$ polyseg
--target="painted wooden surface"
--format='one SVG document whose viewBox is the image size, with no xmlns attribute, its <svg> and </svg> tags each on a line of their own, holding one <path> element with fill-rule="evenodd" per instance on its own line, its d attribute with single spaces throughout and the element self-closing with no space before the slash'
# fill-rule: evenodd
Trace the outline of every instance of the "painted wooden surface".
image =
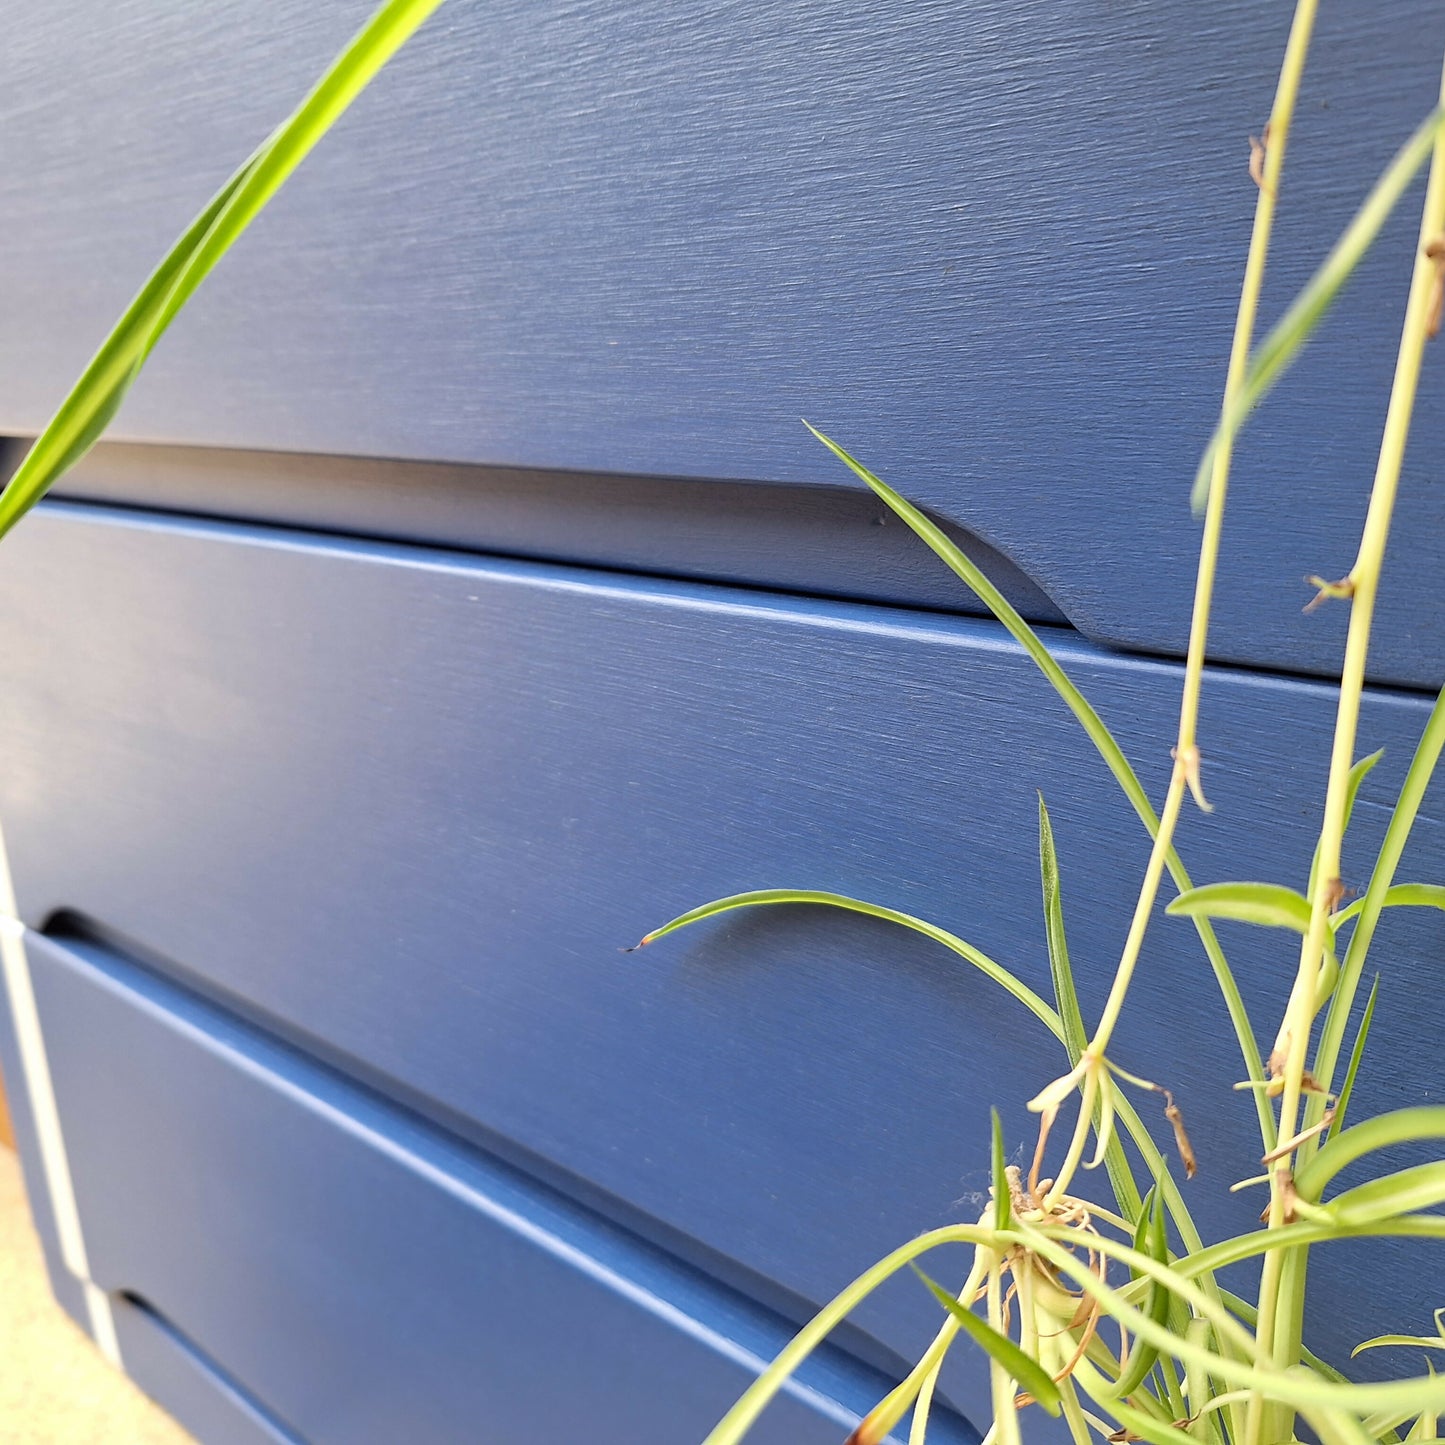
<svg viewBox="0 0 1445 1445">
<path fill-rule="evenodd" d="M 918 0 L 707 4 L 452 0 L 355 108 L 167 338 L 118 423 L 129 438 L 639 475 L 833 484 L 841 475 L 797 425 L 800 413 L 825 426 L 898 486 L 1008 555 L 1089 636 L 1162 653 L 1183 648 L 1195 535 L 1183 498 L 1219 393 L 1253 198 L 1246 138 L 1263 127 L 1291 7 L 1282 1 Z M 295 98 L 371 6 L 369 0 L 182 3 L 23 0 L 0 66 L 0 288 L 0 430 L 34 431 L 167 241 Z M 1242 446 L 1213 644 L 1218 657 L 1289 669 L 1333 670 L 1344 625 L 1338 609 L 1302 619 L 1303 574 L 1347 571 L 1376 446 L 1414 231 L 1403 211 L 1316 343 Z M 1428 0 L 1343 0 L 1324 8 L 1301 102 L 1264 309 L 1277 316 L 1403 137 L 1433 104 L 1445 19 Z M 1431 358 L 1385 586 L 1375 676 L 1418 685 L 1445 679 L 1445 600 L 1434 583 L 1445 493 L 1431 481 L 1445 435 Z"/>
<path fill-rule="evenodd" d="M 126 1373 L 196 1436 L 197 1440 L 220 1445 L 296 1445 L 297 1438 L 256 1406 L 253 1400 L 223 1380 L 215 1369 L 209 1367 L 150 1311 L 121 1296 L 115 1303 L 116 1327 Z"/>
<path fill-rule="evenodd" d="M 30 940 L 29 952 L 96 1282 L 112 1293 L 144 1291 L 143 1319 L 127 1321 L 143 1367 L 158 1373 L 157 1341 L 137 1341 L 145 1322 L 195 1359 L 222 1361 L 231 1384 L 230 1419 L 211 1408 L 204 1445 L 261 1440 L 314 1445 L 583 1440 L 671 1445 L 702 1436 L 789 1333 L 783 1322 L 572 1205 L 447 1140 L 446 1136 L 97 951 Z M 757 1433 L 760 1442 L 837 1442 L 887 1382 L 833 1351 L 819 1359 Z M 941 1439 L 970 1439 L 943 1420 Z"/>
<path fill-rule="evenodd" d="M 94 508 L 53 504 L 15 535 L 0 590 L 13 641 L 0 713 L 0 799 L 26 923 L 100 937 L 785 1316 L 799 1316 L 903 1237 L 979 1210 L 989 1104 L 1003 1104 L 1013 1146 L 1030 1132 L 1018 1103 L 1058 1069 L 1057 1051 L 987 983 L 923 941 L 868 920 L 797 909 L 734 919 L 630 957 L 616 950 L 685 906 L 748 886 L 835 888 L 935 918 L 1046 989 L 1034 832 L 1037 787 L 1055 810 L 1072 941 L 1086 1007 L 1098 1007 L 1146 849 L 1144 835 L 1062 707 L 996 626 L 975 620 L 737 592 L 266 531 L 147 521 Z M 1255 875 L 1298 884 L 1307 871 L 1313 795 L 1325 770 L 1331 711 L 1325 686 L 1219 670 L 1207 686 L 1202 736 L 1215 815 L 1187 817 L 1181 847 L 1199 879 Z M 1208 1233 L 1246 1226 L 1259 1204 L 1226 1188 L 1255 1169 L 1252 1108 L 1228 1087 L 1240 1072 L 1191 930 L 1162 919 L 1148 946 L 1121 1052 L 1128 1066 L 1177 1085 L 1205 1168 L 1191 1196 Z M 1387 1107 L 1421 1097 L 1392 1059 L 1433 1056 L 1437 1022 L 1417 1008 L 1445 938 L 1445 919 L 1391 916 L 1376 947 L 1388 965 L 1377 1030 L 1393 1043 L 1358 1096 L 1358 1108 Z M 1175 666 L 1114 657 L 1058 634 L 1060 651 L 1151 780 L 1163 783 L 1178 677 Z M 1358 807 L 1345 881 L 1357 887 L 1427 709 L 1420 698 L 1379 691 L 1367 703 L 1360 749 L 1388 748 Z M 1358 1289 L 1366 1271 L 1403 1264 L 1389 1248 L 1322 1256 L 1315 1274 L 1321 1349 L 1335 1356 L 1387 1324 Z M 917 1349 L 935 1322 L 914 1284 L 901 1284 L 860 1311 L 859 1353 Z M 1223 939 L 1268 1031 L 1290 975 L 1288 940 L 1235 927 Z M 1437 877 L 1445 849 L 1432 796 L 1405 871 Z M 1438 1268 L 1410 1261 L 1423 1311 L 1440 1289 Z M 975 1409 L 977 1377 L 960 1377 L 956 1398 Z"/>
</svg>

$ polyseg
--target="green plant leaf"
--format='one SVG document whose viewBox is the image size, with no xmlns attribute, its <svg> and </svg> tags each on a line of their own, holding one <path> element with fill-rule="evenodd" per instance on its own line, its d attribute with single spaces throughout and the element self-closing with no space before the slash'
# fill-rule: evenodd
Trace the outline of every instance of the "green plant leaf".
<svg viewBox="0 0 1445 1445">
<path fill-rule="evenodd" d="M 1439 1439 L 1439 1411 L 1427 1410 L 1419 1415 L 1407 1438 L 1411 1441 L 1427 1441 Z M 1432 1376 L 1437 1373 L 1432 1362 L 1427 1360 L 1427 1368 Z M 1436 1311 L 1437 1327 L 1439 1324 L 1441 1311 Z"/>
<path fill-rule="evenodd" d="M 1205 1439 L 1211 1445 L 1227 1445 L 1227 1441 L 1241 1439 L 1243 1435 L 1243 1421 L 1237 1419 L 1237 1406 L 1222 1413 L 1211 1411 L 1205 1416 Z M 1219 1398 L 1212 1389 L 1207 1374 L 1196 1360 L 1187 1363 L 1184 1372 L 1186 1393 L 1188 1401 L 1205 1402 Z M 1213 1335 L 1208 1321 L 1200 1318 L 1188 1318 L 1182 1331 L 1175 1330 L 1193 1346 L 1206 1349 Z M 1174 1418 L 1186 1418 L 1191 1412 L 1183 1399 L 1178 1402 L 1179 1412 Z M 1226 1428 L 1226 1421 L 1235 1421 L 1232 1428 Z M 1195 1407 L 1202 1412 L 1205 1406 L 1201 1403 Z"/>
<path fill-rule="evenodd" d="M 1393 1145 L 1427 1139 L 1445 1139 L 1445 1105 L 1422 1105 L 1388 1112 L 1369 1119 L 1342 1132 L 1323 1146 L 1297 1173 L 1295 1184 L 1300 1197 L 1309 1202 L 1318 1202 L 1329 1182 L 1348 1165 L 1369 1154 Z"/>
<path fill-rule="evenodd" d="M 0 494 L 0 537 L 4 536 L 101 436 L 160 337 L 197 288 L 308 154 L 389 59 L 439 5 L 442 0 L 387 0 L 336 58 L 294 112 L 237 171 L 170 249 L 112 330 Z"/>
<path fill-rule="evenodd" d="M 1315 1012 L 1321 1011 L 1337 986 L 1340 971 L 1338 959 L 1332 947 L 1327 945 L 1324 951 L 1322 966 L 1317 985 Z M 1330 943 L 1334 943 L 1334 934 L 1327 924 L 1327 933 Z"/>
<path fill-rule="evenodd" d="M 1345 1191 L 1328 1202 L 1326 1208 L 1332 1217 L 1346 1227 L 1375 1224 L 1381 1221 L 1415 1213 L 1445 1202 L 1445 1161 L 1435 1161 L 1382 1176 Z"/>
<path fill-rule="evenodd" d="M 1175 1259 L 1172 1268 L 1183 1278 L 1204 1278 L 1231 1265 L 1272 1251 L 1366 1236 L 1392 1237 L 1445 1241 L 1445 1215 L 1412 1215 L 1357 1227 L 1346 1226 L 1332 1217 L 1317 1212 L 1309 1220 L 1278 1228 L 1264 1228 L 1228 1238 Z"/>
<path fill-rule="evenodd" d="M 1180 894 L 1167 905 L 1166 912 L 1173 916 L 1220 918 L 1262 926 L 1289 929 L 1301 934 L 1308 934 L 1310 919 L 1310 903 L 1302 894 L 1281 885 L 1252 882 L 1220 882 L 1201 886 Z"/>
<path fill-rule="evenodd" d="M 1136 1229 L 1136 1249 L 1143 1245 L 1141 1252 L 1162 1265 L 1169 1265 L 1169 1255 L 1164 1211 L 1162 1205 L 1162 1191 L 1157 1184 L 1150 1190 L 1151 1202 L 1147 1216 L 1140 1222 L 1144 1225 L 1142 1242 Z M 1138 1391 L 1159 1357 L 1159 1347 L 1136 1339 L 1125 1370 L 1115 1384 L 1116 1395 L 1126 1399 Z M 1155 1279 L 1151 1279 L 1143 1311 L 1153 1323 L 1161 1327 L 1165 1326 L 1169 1318 L 1172 1296 L 1170 1290 Z"/>
<path fill-rule="evenodd" d="M 1206 1292 L 1194 1288 L 1179 1259 L 1164 1268 L 1104 1234 L 1090 1241 L 1091 1248 L 1130 1264 L 1137 1263 L 1210 1320 L 1219 1336 L 1229 1342 L 1228 1350 L 1208 1350 L 1157 1325 L 1066 1247 L 1077 1242 L 1064 1229 L 1031 1227 L 1019 1221 L 1014 1232 L 1131 1331 L 1190 1366 L 1192 1362 L 1236 1388 L 1261 1391 L 1268 1399 L 1300 1409 L 1369 1411 L 1389 1405 L 1415 1410 L 1445 1407 L 1445 1379 L 1416 1377 L 1379 1383 L 1334 1383 L 1301 1370 L 1262 1370 L 1251 1362 L 1254 1342 L 1220 1304 L 1212 1304 Z M 1271 1237 L 1267 1248 L 1284 1248 L 1321 1236 L 1309 1230 L 1292 1226 L 1257 1232 Z M 1445 1219 L 1428 1218 L 1417 1222 L 1445 1226 Z"/>
<path fill-rule="evenodd" d="M 1380 1442 L 1380 1445 L 1400 1445 L 1399 1426 L 1409 1420 L 1414 1412 L 1410 1410 L 1403 1411 L 1386 1409 L 1366 1417 L 1363 1423 L 1367 1433 L 1367 1439 L 1371 1442 Z M 1405 1438 L 1414 1438 L 1413 1434 Z"/>
<path fill-rule="evenodd" d="M 1389 1346 L 1406 1346 L 1430 1349 L 1445 1349 L 1445 1339 L 1438 1337 L 1413 1336 L 1400 1334 L 1387 1334 L 1372 1338 L 1357 1345 L 1351 1352 L 1351 1359 L 1367 1350 Z"/>
<path fill-rule="evenodd" d="M 1300 1413 L 1318 1437 L 1322 1445 L 1378 1445 L 1379 1437 L 1367 1431 L 1356 1415 L 1346 1411 L 1306 1405 L 1301 1408 Z"/>
<path fill-rule="evenodd" d="M 1381 749 L 1355 762 L 1347 778 L 1342 832 L 1347 833 L 1352 818 L 1353 810 L 1360 788 L 1364 780 L 1384 756 L 1385 750 Z M 1318 879 L 1319 843 L 1317 839 L 1311 866 L 1307 896 L 1313 897 Z"/>
<path fill-rule="evenodd" d="M 1347 831 L 1351 821 L 1356 800 L 1363 781 L 1383 758 L 1386 751 L 1382 748 L 1356 761 L 1352 767 L 1347 779 L 1345 804 L 1343 816 L 1343 828 Z"/>
<path fill-rule="evenodd" d="M 1051 1415 L 1058 1416 L 1062 1408 L 1059 1389 L 1047 1371 L 1023 1351 L 1013 1340 L 997 1331 L 916 1266 L 914 1270 L 942 1306 L 968 1335 L 983 1349 Z"/>
<path fill-rule="evenodd" d="M 1166 1422 L 1121 1402 L 1111 1402 L 1107 1408 L 1120 1424 L 1149 1445 L 1199 1445 L 1199 1441 L 1173 1424 Z"/>
<path fill-rule="evenodd" d="M 1256 1306 L 1227 1290 L 1221 1289 L 1220 1293 L 1227 1307 L 1252 1329 L 1257 1328 L 1258 1314 Z M 1306 1348 L 1302 1347 L 1301 1357 L 1305 1364 L 1327 1379 L 1340 1383 L 1348 1383 L 1348 1377 Z"/>
<path fill-rule="evenodd" d="M 1038 796 L 1040 861 L 1045 927 L 1054 993 L 1064 1033 L 1064 1041 L 1071 1066 L 1077 1064 L 1087 1044 L 1087 1033 L 1077 995 L 1070 962 L 1063 915 L 1061 889 L 1057 857 L 1050 817 L 1041 791 Z"/>
<path fill-rule="evenodd" d="M 1278 322 L 1254 350 L 1243 387 L 1222 414 L 1196 474 L 1190 501 L 1197 513 L 1207 504 L 1215 454 L 1222 445 L 1231 444 L 1250 414 L 1293 361 L 1373 243 L 1398 201 L 1432 153 L 1437 134 L 1445 122 L 1445 110 L 1438 108 L 1430 113 L 1392 160 L 1321 265 Z"/>
<path fill-rule="evenodd" d="M 1428 907 L 1445 910 L 1445 886 L 1418 883 L 1395 884 L 1388 888 L 1380 902 L 1380 907 Z M 1357 916 L 1363 910 L 1364 898 L 1356 900 L 1334 917 L 1334 922 L 1339 925 Z"/>
<path fill-rule="evenodd" d="M 909 914 L 837 894 L 811 890 L 770 889 L 751 891 L 725 897 L 697 907 L 673 919 L 646 935 L 635 948 L 647 946 L 675 931 L 738 908 L 789 904 L 829 906 L 863 914 L 899 924 L 938 942 L 973 965 L 1001 986 L 1045 1024 L 1056 1037 L 1063 1039 L 1063 1029 L 1057 1014 L 1043 999 L 1008 971 L 971 945 L 949 932 Z"/>
<path fill-rule="evenodd" d="M 1349 1105 L 1367 1041 L 1379 990 L 1379 975 L 1376 975 L 1356 1035 L 1350 1059 L 1335 1108 L 1334 1116 L 1326 1138 L 1331 1140 L 1343 1130 Z"/>
<path fill-rule="evenodd" d="M 1149 1238 L 1155 1206 L 1160 1194 L 1159 1186 L 1157 1180 L 1143 1198 L 1140 1212 L 1135 1222 L 1133 1234 L 1133 1246 L 1139 1253 L 1149 1253 Z M 1131 1268 L 1130 1273 L 1131 1279 L 1137 1279 L 1141 1277 L 1139 1270 Z"/>
<path fill-rule="evenodd" d="M 981 952 L 954 935 L 912 915 L 832 893 L 798 890 L 777 889 L 756 891 L 729 896 L 688 911 L 646 935 L 636 949 L 654 943 L 670 933 L 735 908 L 799 903 L 833 906 L 898 923 L 943 944 L 1001 984 L 1043 1022 L 1057 1040 L 1064 1041 L 1063 1025 L 1056 1011 L 1028 987 Z M 1115 1105 L 1117 1118 L 1127 1130 L 1148 1167 L 1158 1175 L 1166 1166 L 1149 1132 L 1130 1102 L 1119 1094 Z M 1189 1249 L 1202 1247 L 1197 1228 L 1177 1187 L 1166 1174 L 1166 1204 Z"/>
<path fill-rule="evenodd" d="M 1410 1418 L 1411 1413 L 1386 1410 L 1366 1419 L 1364 1425 L 1370 1439 L 1382 1439 L 1388 1442 L 1398 1440 L 1395 1428 Z M 1407 1442 L 1434 1440 L 1438 1439 L 1438 1411 L 1426 1410 L 1419 1414 L 1405 1438 Z M 1352 1356 L 1373 1345 L 1390 1341 L 1392 1337 L 1379 1337 L 1376 1341 L 1367 1342 L 1357 1347 Z M 1437 1373 L 1432 1361 L 1426 1360 L 1428 1374 L 1433 1377 Z M 1439 1341 L 1427 1342 L 1431 1347 L 1439 1347 Z M 1410 1337 L 1393 1337 L 1404 1341 Z M 1440 1311 L 1436 1311 L 1437 1323 Z"/>
<path fill-rule="evenodd" d="M 991 1111 L 992 1137 L 992 1166 L 994 1201 L 994 1220 L 996 1229 L 1005 1230 L 1010 1226 L 1012 1219 L 1011 1194 L 1006 1173 L 1006 1156 L 1003 1132 L 998 1110 L 994 1107 Z"/>
<path fill-rule="evenodd" d="M 803 421 L 812 435 L 859 478 L 971 589 L 1020 644 L 1074 714 L 1148 827 L 1157 832 L 1157 818 L 1137 777 L 1106 725 L 1031 627 L 987 577 L 932 520 L 820 430 Z"/>
<path fill-rule="evenodd" d="M 1070 1065 L 1076 1065 L 1089 1039 L 1078 999 L 1068 949 L 1063 910 L 1061 880 L 1050 816 L 1042 792 L 1038 793 L 1040 870 L 1046 935 L 1055 1002 L 1064 1030 L 1064 1042 Z M 1128 1217 L 1139 1208 L 1139 1192 L 1126 1156 L 1112 1129 L 1111 1118 L 1117 1107 L 1117 1090 L 1106 1074 L 1101 1084 L 1095 1118 L 1096 1129 L 1108 1139 L 1103 1158 L 1119 1210 Z"/>
</svg>

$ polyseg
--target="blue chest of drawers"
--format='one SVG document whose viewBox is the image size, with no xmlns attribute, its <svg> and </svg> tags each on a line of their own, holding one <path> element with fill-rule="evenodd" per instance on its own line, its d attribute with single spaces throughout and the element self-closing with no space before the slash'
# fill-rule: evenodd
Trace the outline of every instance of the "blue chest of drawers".
<svg viewBox="0 0 1445 1445">
<path fill-rule="evenodd" d="M 57 1297 L 208 1445 L 696 1440 L 796 1326 L 868 1261 L 915 1232 L 978 1212 L 991 1103 L 1023 1138 L 1022 1100 L 1058 1069 L 1052 1042 L 946 954 L 867 919 L 778 910 L 625 957 L 618 948 L 695 901 L 773 883 L 840 891 L 934 918 L 1046 987 L 1034 827 L 1037 788 L 1053 809 L 1085 1007 L 1097 1007 L 1148 842 L 1088 744 L 1008 637 L 801 432 L 798 413 L 826 426 L 960 536 L 1058 647 L 1148 780 L 1166 770 L 1196 546 L 1185 494 L 1215 407 L 1252 203 L 1245 137 L 1262 122 L 1288 11 L 1252 3 L 769 5 L 451 3 L 370 90 L 169 336 L 103 445 L 0 551 L 0 819 L 14 896 L 0 1052 Z M 361 18 L 355 3 L 67 4 L 24 10 L 2 79 L 0 431 L 23 443 L 168 236 Z M 1189 817 L 1181 843 L 1197 875 L 1305 876 L 1313 821 L 1296 802 L 1324 774 L 1341 618 L 1300 613 L 1303 573 L 1344 571 L 1363 512 L 1413 235 L 1402 216 L 1241 449 L 1203 728 L 1215 814 Z M 1278 308 L 1431 99 L 1445 20 L 1419 1 L 1330 6 L 1310 65 L 1269 294 Z M 1385 749 L 1351 837 L 1365 859 L 1445 670 L 1439 566 L 1445 426 L 1431 369 L 1409 458 L 1361 741 Z M 1257 1207 L 1224 1188 L 1253 1169 L 1252 1124 L 1191 930 L 1158 921 L 1124 1046 L 1141 1071 L 1177 1080 L 1206 1168 L 1196 1207 L 1208 1227 L 1237 1229 Z M 931 1309 L 914 1281 L 880 1292 L 758 1428 L 760 1442 L 836 1442 L 931 1333 Z M 1411 1000 L 1436 977 L 1445 921 L 1391 917 L 1379 1030 L 1399 1056 L 1433 1057 L 1439 1025 Z M 946 1380 L 941 1439 L 977 1441 L 987 1382 L 966 1360 Z M 1404 1258 L 1385 1248 L 1320 1261 L 1317 1296 L 1342 1303 Z M 1230 956 L 1256 997 L 1283 1001 L 1287 949 L 1240 930 Z M 1322 1307 L 1327 1356 L 1400 1321 Z M 1411 876 L 1439 877 L 1445 850 L 1433 796 L 1412 842 Z M 1419 1099 L 1385 1066 L 1363 1105 Z"/>
</svg>

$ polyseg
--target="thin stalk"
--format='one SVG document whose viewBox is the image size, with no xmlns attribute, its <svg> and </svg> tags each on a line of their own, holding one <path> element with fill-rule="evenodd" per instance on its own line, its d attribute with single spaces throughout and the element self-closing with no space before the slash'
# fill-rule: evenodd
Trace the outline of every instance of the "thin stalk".
<svg viewBox="0 0 1445 1445">
<path fill-rule="evenodd" d="M 1201 786 L 1197 729 L 1209 624 L 1232 457 L 1232 444 L 1226 441 L 1216 449 L 1204 520 L 1173 769 L 1129 929 L 1103 1013 L 1086 1052 L 1096 1067 L 1106 1052 L 1126 998 L 1141 952 L 1187 788 L 1202 808 L 1208 809 Z M 1226 413 L 1236 404 L 1245 384 L 1291 122 L 1317 10 L 1317 0 L 1298 0 L 1269 122 L 1269 140 L 1227 370 L 1223 407 Z M 1055 1200 L 1067 1191 L 1073 1171 L 1062 1169 L 1049 1197 Z M 1080 1128 L 1086 1127 L 1087 1113 L 1080 1113 Z"/>
<path fill-rule="evenodd" d="M 1092 1445 L 1093 1437 L 1081 1407 L 1071 1378 L 1066 1378 L 1060 1382 L 1060 1390 L 1063 1403 L 1063 1413 L 1070 1432 L 1072 1445 Z"/>
<path fill-rule="evenodd" d="M 926 1445 L 926 1437 L 934 1392 L 938 1376 L 938 1368 L 934 1367 L 925 1375 L 914 1409 L 914 1414 L 910 1424 L 909 1445 Z"/>
<path fill-rule="evenodd" d="M 1288 139 L 1316 14 L 1318 0 L 1298 0 L 1269 122 L 1265 164 L 1258 197 L 1226 378 L 1224 411 L 1235 405 L 1244 388 Z M 1203 666 L 1233 448 L 1228 438 L 1216 450 L 1203 529 L 1179 730 L 1176 772 L 1199 766 L 1196 735 Z"/>
<path fill-rule="evenodd" d="M 1076 1127 L 1072 1134 L 1065 1158 L 1059 1170 L 1058 1179 L 1045 1196 L 1045 1209 L 1051 1207 L 1052 1203 L 1067 1192 L 1067 1187 L 1081 1164 L 1087 1141 L 1088 1130 L 1095 1114 L 1095 1105 L 1102 1076 L 1107 1087 L 1108 1081 L 1104 1071 L 1098 1068 L 1086 1068 L 1082 1081 L 1082 1095 Z"/>
<path fill-rule="evenodd" d="M 999 1445 L 1022 1445 L 1015 1394 L 1015 1383 L 999 1359 L 990 1355 L 991 1396 L 994 1414 L 994 1427 Z M 990 1268 L 987 1283 L 987 1312 L 989 1325 L 1000 1334 L 1008 1334 L 1004 1319 L 1001 1257 L 995 1255 Z"/>
<path fill-rule="evenodd" d="M 1437 134 L 1422 217 L 1420 236 L 1385 426 L 1367 516 L 1356 560 L 1348 576 L 1351 608 L 1324 813 L 1318 851 L 1319 865 L 1311 899 L 1311 926 L 1302 945 L 1297 976 L 1271 1063 L 1284 1080 L 1278 1131 L 1286 1140 L 1296 1132 L 1320 972 L 1323 967 L 1329 914 L 1337 904 L 1349 773 L 1353 762 L 1375 602 L 1418 384 L 1438 273 L 1424 249 L 1445 227 L 1445 141 Z M 1260 1284 L 1259 1364 L 1284 1369 L 1298 1361 L 1302 1323 L 1303 1261 L 1294 1251 L 1273 1250 L 1266 1256 Z M 1252 1399 L 1245 1445 L 1257 1445 L 1289 1434 L 1289 1410 Z M 1281 1168 L 1272 1176 L 1269 1226 L 1277 1229 L 1287 1222 L 1289 1202 L 1283 1186 L 1292 1176 Z"/>
<path fill-rule="evenodd" d="M 1184 1417 L 1188 1412 L 1177 1370 L 1172 1358 L 1166 1355 L 1161 1355 L 1158 1364 L 1165 1391 L 1167 1402 L 1177 1418 Z"/>
<path fill-rule="evenodd" d="M 1105 1053 L 1123 1007 L 1157 895 L 1173 833 L 1180 815 L 1188 782 L 1187 765 L 1176 760 L 1167 794 L 1160 815 L 1160 823 L 1149 858 L 1122 955 L 1101 1018 L 1086 1052 L 1099 1058 Z M 1187 701 L 1192 691 L 1197 696 L 1201 674 L 1186 674 L 1185 695 Z"/>
</svg>

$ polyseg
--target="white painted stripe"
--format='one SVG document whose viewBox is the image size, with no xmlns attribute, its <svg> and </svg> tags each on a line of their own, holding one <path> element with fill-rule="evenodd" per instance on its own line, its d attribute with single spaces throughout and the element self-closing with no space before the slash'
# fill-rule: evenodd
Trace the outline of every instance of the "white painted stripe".
<svg viewBox="0 0 1445 1445">
<path fill-rule="evenodd" d="M 3 961 L 6 987 L 45 1180 L 58 1233 L 62 1259 L 69 1272 L 83 1280 L 90 1276 L 68 1162 L 26 953 L 23 927 L 13 918 L 0 916 L 0 957 Z"/>
<path fill-rule="evenodd" d="M 110 1296 L 87 1278 L 83 1283 L 92 1336 L 100 1352 L 111 1365 L 123 1371 L 124 1367 L 118 1342 Z"/>
<path fill-rule="evenodd" d="M 3 830 L 0 830 L 0 961 L 19 1052 L 25 1090 L 36 1133 L 44 1181 L 56 1227 L 63 1263 L 68 1271 L 82 1282 L 92 1335 L 100 1351 L 118 1368 L 121 1362 L 109 1297 L 91 1281 L 79 1213 L 25 946 L 25 929 L 19 920 Z"/>
<path fill-rule="evenodd" d="M 3 826 L 0 826 L 0 917 L 18 919 L 18 909 L 4 836 Z"/>
</svg>

